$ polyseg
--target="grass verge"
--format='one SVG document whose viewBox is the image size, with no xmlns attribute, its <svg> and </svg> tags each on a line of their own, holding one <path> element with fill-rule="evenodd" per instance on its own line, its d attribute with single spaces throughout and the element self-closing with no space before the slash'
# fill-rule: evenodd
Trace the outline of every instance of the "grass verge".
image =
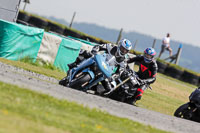
<svg viewBox="0 0 200 133">
<path fill-rule="evenodd" d="M 156 80 L 151 86 L 154 89 L 150 90 L 151 89 L 145 90 L 145 91 L 141 100 L 137 103 L 140 107 L 155 111 L 169 115 L 173 115 L 176 109 L 181 105 L 189 101 L 189 99 L 188 98 L 191 93 L 197 86 L 192 85 L 179 80 L 175 79 L 159 73 Z M 136 67 L 135 70 L 138 70 L 138 67 Z"/>
<path fill-rule="evenodd" d="M 9 60 L 2 58 L 0 58 L 0 62 L 2 62 L 6 64 L 21 68 L 25 69 L 26 70 L 34 72 L 45 75 L 51 77 L 58 79 L 61 79 L 66 76 L 66 73 L 63 72 L 59 70 L 54 68 L 50 65 L 45 65 L 43 66 L 38 63 L 39 62 L 33 63 L 29 61 L 31 60 L 27 60 L 25 59 L 21 61 L 15 61 Z"/>
<path fill-rule="evenodd" d="M 166 132 L 138 123 L 127 119 L 121 118 L 116 117 L 100 111 L 96 109 L 90 109 L 77 104 L 72 102 L 68 102 L 64 100 L 59 100 L 54 98 L 47 95 L 41 94 L 12 85 L 0 82 L 0 132 L 6 133 L 10 132 L 15 133 L 23 133 L 27 132 L 32 133 L 44 132 L 53 133 L 91 133 L 128 133 L 132 132 L 143 133 L 164 133 Z"/>
<path fill-rule="evenodd" d="M 138 106 L 151 110 L 152 110 L 169 115 L 173 115 L 175 110 L 181 105 L 187 102 L 189 96 L 193 90 L 196 86 L 181 81 L 164 75 L 159 73 L 157 76 L 157 79 L 155 83 L 151 85 L 153 89 L 154 90 L 147 90 L 145 91 L 141 100 L 137 102 Z M 0 61 L 5 63 L 8 64 L 28 70 L 38 73 L 42 74 L 59 79 L 63 78 L 66 74 L 60 71 L 56 70 L 52 70 L 48 68 L 45 68 L 41 66 L 38 66 L 18 61 L 12 61 L 1 58 L 0 57 Z M 138 66 L 136 66 L 135 68 L 136 72 L 138 70 Z"/>
</svg>

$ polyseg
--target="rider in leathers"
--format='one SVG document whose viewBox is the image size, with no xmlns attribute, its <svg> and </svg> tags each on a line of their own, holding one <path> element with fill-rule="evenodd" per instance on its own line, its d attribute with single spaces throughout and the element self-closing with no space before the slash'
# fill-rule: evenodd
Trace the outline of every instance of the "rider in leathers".
<svg viewBox="0 0 200 133">
<path fill-rule="evenodd" d="M 141 99 L 142 95 L 147 87 L 149 85 L 155 82 L 156 78 L 157 71 L 158 69 L 157 64 L 154 58 L 155 54 L 156 56 L 156 52 L 153 48 L 149 47 L 144 50 L 144 55 L 142 56 L 137 56 L 132 58 L 127 61 L 127 63 L 132 63 L 134 62 L 139 64 L 139 71 L 137 73 L 139 77 L 138 79 L 140 83 L 141 84 L 137 90 L 137 92 L 129 101 L 130 104 L 135 104 L 136 101 Z"/>
<path fill-rule="evenodd" d="M 87 59 L 91 57 L 92 55 L 98 53 L 96 52 L 105 51 L 106 53 L 110 52 L 111 55 L 115 56 L 116 60 L 118 63 L 119 64 L 115 66 L 118 68 L 115 73 L 119 73 L 123 71 L 123 69 L 125 69 L 127 64 L 125 58 L 126 60 L 126 54 L 131 50 L 132 46 L 131 42 L 127 39 L 121 39 L 118 44 L 119 45 L 114 45 L 110 43 L 106 44 L 95 45 L 92 50 L 91 53 L 87 51 L 84 50 L 80 51 L 79 57 L 78 57 L 74 63 L 68 64 L 69 69 L 71 69 L 76 66 L 85 59 Z M 110 83 L 110 80 L 112 79 L 105 79 L 102 83 L 104 87 L 105 91 L 104 93 L 111 91 L 113 88 Z M 63 80 L 58 83 L 65 86 L 66 81 L 65 81 L 66 79 Z"/>
<path fill-rule="evenodd" d="M 121 39 L 118 44 L 119 45 L 114 45 L 110 43 L 106 44 L 95 45 L 93 48 L 91 52 L 85 51 L 86 50 L 81 50 L 79 56 L 74 63 L 68 64 L 69 69 L 73 69 L 71 68 L 75 67 L 85 59 L 92 57 L 92 55 L 98 53 L 96 52 L 105 51 L 106 53 L 110 52 L 111 54 L 112 55 L 116 57 L 116 61 L 118 62 L 117 68 L 118 68 L 115 73 L 120 73 L 118 72 L 123 71 L 122 69 L 126 67 L 127 63 L 125 62 L 126 56 L 127 53 L 131 50 L 132 46 L 131 42 L 127 39 Z M 106 92 L 112 91 L 110 90 L 114 88 L 112 88 L 110 83 L 109 82 L 110 79 L 105 79 L 102 84 L 104 85 L 104 89 L 106 89 L 105 93 Z M 66 80 L 68 79 L 64 79 L 59 82 L 60 85 L 66 86 Z"/>
<path fill-rule="evenodd" d="M 125 58 L 126 60 L 126 54 L 131 50 L 132 46 L 131 42 L 130 41 L 126 39 L 121 39 L 118 45 L 119 46 L 114 46 L 111 44 L 103 44 L 94 46 L 91 52 L 94 54 L 100 51 L 105 51 L 107 54 L 110 50 L 110 54 L 114 56 L 115 56 L 116 60 L 118 63 L 118 65 L 116 65 L 117 69 L 115 73 L 119 73 L 125 69 L 127 64 Z M 114 88 L 112 88 L 109 80 L 111 79 L 105 79 L 102 83 L 105 89 L 105 92 L 108 92 L 112 90 Z"/>
</svg>

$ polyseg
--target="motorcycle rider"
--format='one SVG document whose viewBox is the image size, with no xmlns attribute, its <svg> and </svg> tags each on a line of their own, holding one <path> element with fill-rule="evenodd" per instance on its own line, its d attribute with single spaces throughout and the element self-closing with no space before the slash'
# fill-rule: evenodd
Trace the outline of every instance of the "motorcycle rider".
<svg viewBox="0 0 200 133">
<path fill-rule="evenodd" d="M 121 39 L 118 44 L 118 46 L 111 44 L 112 43 L 98 45 L 94 46 L 91 52 L 92 53 L 94 54 L 100 51 L 105 51 L 106 53 L 110 52 L 111 54 L 111 55 L 115 56 L 117 63 L 118 61 L 117 69 L 115 73 L 119 73 L 123 71 L 123 68 L 124 70 L 127 64 L 126 61 L 126 54 L 131 50 L 132 46 L 131 42 L 127 39 Z M 107 92 L 111 91 L 113 88 L 112 86 L 111 88 L 110 80 L 112 79 L 105 79 L 102 83 L 102 84 L 106 90 L 105 91 L 104 93 Z M 109 48 L 110 46 L 110 50 Z M 111 51 L 108 51 L 109 50 Z"/>
<path fill-rule="evenodd" d="M 142 95 L 143 94 L 145 89 L 151 84 L 155 82 L 156 78 L 157 71 L 158 69 L 157 64 L 154 58 L 155 54 L 156 56 L 156 52 L 153 48 L 149 47 L 145 49 L 144 52 L 143 56 L 138 56 L 131 58 L 126 62 L 128 63 L 132 63 L 134 62 L 139 64 L 139 71 L 137 72 L 138 76 L 138 81 L 140 82 L 140 86 L 139 86 L 135 95 L 131 98 L 130 98 L 128 103 L 131 104 L 135 104 L 136 101 L 141 99 Z"/>
<path fill-rule="evenodd" d="M 95 45 L 91 51 L 92 52 L 85 51 L 87 50 L 80 50 L 79 56 L 77 57 L 76 61 L 70 64 L 68 64 L 69 69 L 70 69 L 77 66 L 77 65 L 85 59 L 88 59 L 89 58 L 94 54 L 100 51 L 106 51 L 104 52 L 108 53 L 108 48 L 106 47 L 111 47 L 110 51 L 112 55 L 114 55 L 116 58 L 118 62 L 120 62 L 124 61 L 125 57 L 125 55 L 129 52 L 132 47 L 132 46 L 131 42 L 127 39 L 121 39 L 118 44 L 118 46 L 115 45 L 111 43 L 105 44 Z"/>
<path fill-rule="evenodd" d="M 111 55 L 115 56 L 116 60 L 118 63 L 117 69 L 115 73 L 119 73 L 120 71 L 124 71 L 121 69 L 125 68 L 127 63 L 125 62 L 126 56 L 127 53 L 131 50 L 132 46 L 131 42 L 127 39 L 121 39 L 118 44 L 119 45 L 115 45 L 111 43 L 96 45 L 95 45 L 91 51 L 92 52 L 84 51 L 86 50 L 81 50 L 79 56 L 74 63 L 68 64 L 69 69 L 73 69 L 71 68 L 75 67 L 85 59 L 87 59 L 91 57 L 92 55 L 98 53 L 96 52 L 105 51 L 106 53 L 110 52 L 111 54 Z M 105 92 L 107 92 L 111 91 L 112 88 L 111 85 L 109 81 L 111 79 L 105 79 L 102 83 L 104 87 L 105 90 L 106 88 Z M 65 86 L 66 84 L 66 80 L 68 79 L 64 79 L 60 81 L 59 80 L 59 84 Z"/>
</svg>

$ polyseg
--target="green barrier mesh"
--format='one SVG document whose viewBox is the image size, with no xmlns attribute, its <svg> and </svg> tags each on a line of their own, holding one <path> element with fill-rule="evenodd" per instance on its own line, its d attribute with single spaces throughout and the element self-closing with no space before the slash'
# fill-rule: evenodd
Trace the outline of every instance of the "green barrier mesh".
<svg viewBox="0 0 200 133">
<path fill-rule="evenodd" d="M 56 58 L 54 62 L 54 65 L 59 68 L 65 71 L 66 72 L 67 72 L 69 68 L 68 68 L 67 64 L 69 64 L 75 61 L 79 54 L 80 49 L 82 45 L 80 45 L 82 44 L 69 39 L 63 38 L 63 39 L 59 47 Z"/>
<path fill-rule="evenodd" d="M 26 26 L 19 24 L 14 23 L 5 21 L 0 19 L 0 57 L 1 57 L 12 60 L 17 60 L 21 59 L 25 57 L 29 57 L 30 58 L 34 61 L 36 60 L 38 51 L 40 47 L 41 42 L 43 37 L 44 30 L 42 29 L 35 28 Z"/>
</svg>

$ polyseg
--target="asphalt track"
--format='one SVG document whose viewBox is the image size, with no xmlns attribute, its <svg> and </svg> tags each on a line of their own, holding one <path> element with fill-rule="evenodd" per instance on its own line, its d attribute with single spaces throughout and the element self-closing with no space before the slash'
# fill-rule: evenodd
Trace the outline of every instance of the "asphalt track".
<svg viewBox="0 0 200 133">
<path fill-rule="evenodd" d="M 0 62 L 0 81 L 20 86 L 31 90 L 50 95 L 59 99 L 64 99 L 78 103 L 86 106 L 92 108 L 97 108 L 101 110 L 109 113 L 116 116 L 125 118 L 145 124 L 163 130 L 178 133 L 200 133 L 200 124 L 192 121 L 182 119 L 152 111 L 138 107 L 119 102 L 106 98 L 86 93 L 65 87 L 58 85 L 58 80 L 43 75 L 28 71 L 8 65 L 4 64 Z"/>
</svg>

